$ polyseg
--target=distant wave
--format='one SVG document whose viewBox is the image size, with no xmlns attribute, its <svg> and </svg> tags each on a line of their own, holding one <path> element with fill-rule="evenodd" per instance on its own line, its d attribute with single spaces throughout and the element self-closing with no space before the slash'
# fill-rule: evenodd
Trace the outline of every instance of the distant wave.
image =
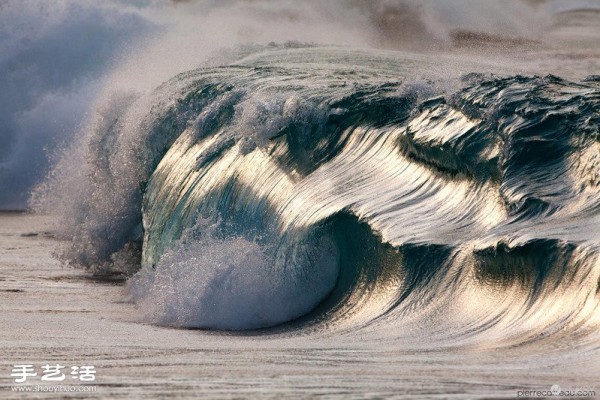
<svg viewBox="0 0 600 400">
<path fill-rule="evenodd" d="M 556 77 L 465 75 L 457 87 L 448 89 L 431 82 L 411 83 L 402 76 L 427 67 L 420 58 L 404 53 L 393 54 L 320 47 L 271 47 L 226 66 L 197 69 L 174 77 L 148 96 L 123 95 L 107 103 L 90 129 L 90 136 L 67 152 L 51 178 L 37 195 L 46 206 L 66 209 L 61 229 L 65 238 L 74 238 L 64 256 L 74 263 L 97 269 L 121 270 L 142 265 L 129 284 L 130 294 L 149 320 L 164 325 L 224 329 L 245 329 L 284 326 L 308 329 L 347 329 L 382 324 L 389 330 L 431 311 L 445 315 L 470 321 L 449 332 L 431 333 L 461 340 L 479 335 L 516 336 L 520 342 L 563 329 L 594 329 L 598 321 L 600 268 L 600 80 L 596 75 L 578 83 Z"/>
</svg>

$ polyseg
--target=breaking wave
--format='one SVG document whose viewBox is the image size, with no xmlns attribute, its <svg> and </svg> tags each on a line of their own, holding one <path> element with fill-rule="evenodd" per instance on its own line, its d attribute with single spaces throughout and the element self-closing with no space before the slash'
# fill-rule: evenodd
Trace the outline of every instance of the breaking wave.
<svg viewBox="0 0 600 400">
<path fill-rule="evenodd" d="M 385 327 L 385 332 L 406 332 L 415 320 L 424 325 L 442 315 L 445 323 L 432 325 L 430 335 L 461 343 L 473 339 L 527 342 L 567 331 L 592 331 L 597 328 L 600 281 L 600 78 L 593 76 L 577 83 L 554 76 L 505 76 L 466 74 L 457 82 L 406 79 L 430 67 L 417 55 L 291 45 L 266 47 L 225 66 L 200 68 L 176 76 L 147 96 L 124 94 L 107 101 L 87 130 L 88 134 L 69 149 L 36 196 L 38 203 L 63 212 L 61 233 L 71 243 L 63 256 L 73 263 L 100 271 L 135 273 L 127 287 L 148 320 L 165 325 L 235 330 L 282 326 L 286 329 L 357 329 L 362 326 Z"/>
</svg>

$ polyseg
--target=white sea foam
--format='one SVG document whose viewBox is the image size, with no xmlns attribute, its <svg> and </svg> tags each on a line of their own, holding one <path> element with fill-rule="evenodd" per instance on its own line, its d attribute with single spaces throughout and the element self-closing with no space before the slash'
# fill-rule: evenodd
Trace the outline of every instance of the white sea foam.
<svg viewBox="0 0 600 400">
<path fill-rule="evenodd" d="M 331 290 L 335 283 L 338 272 L 337 252 L 330 241 L 323 240 L 313 249 L 309 264 L 308 259 L 300 257 L 299 265 L 281 265 L 276 259 L 270 246 L 257 240 L 237 235 L 222 236 L 219 232 L 219 223 L 201 220 L 194 229 L 186 232 L 179 243 L 163 255 L 157 265 L 144 267 L 129 282 L 128 290 L 145 319 L 160 324 L 174 326 L 225 329 L 247 329 L 273 326 L 301 316 L 313 309 Z"/>
</svg>

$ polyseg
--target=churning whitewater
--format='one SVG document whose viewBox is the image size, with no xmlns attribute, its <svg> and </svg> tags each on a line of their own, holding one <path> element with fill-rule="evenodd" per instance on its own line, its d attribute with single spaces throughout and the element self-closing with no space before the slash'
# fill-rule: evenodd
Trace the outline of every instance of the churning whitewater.
<svg viewBox="0 0 600 400">
<path fill-rule="evenodd" d="M 577 83 L 554 76 L 515 76 L 469 73 L 454 81 L 408 79 L 432 66 L 417 54 L 306 46 L 292 43 L 255 49 L 228 65 L 200 68 L 176 76 L 145 97 L 126 93 L 107 101 L 87 131 L 65 154 L 46 183 L 36 190 L 39 202 L 63 211 L 62 235 L 74 239 L 63 256 L 73 263 L 100 271 L 132 272 L 130 265 L 142 265 L 128 283 L 129 293 L 147 319 L 161 325 L 236 330 L 277 327 L 288 332 L 356 330 L 369 326 L 371 338 L 408 332 L 410 325 L 429 326 L 428 335 L 453 344 L 480 342 L 490 345 L 521 343 L 559 335 L 594 335 L 599 324 L 600 272 L 600 76 L 591 76 Z"/>
</svg>

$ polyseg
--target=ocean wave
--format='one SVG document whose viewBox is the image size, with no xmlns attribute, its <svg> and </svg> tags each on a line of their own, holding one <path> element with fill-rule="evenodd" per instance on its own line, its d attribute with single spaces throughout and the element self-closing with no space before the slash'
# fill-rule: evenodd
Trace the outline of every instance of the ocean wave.
<svg viewBox="0 0 600 400">
<path fill-rule="evenodd" d="M 110 101 L 90 128 L 90 136 L 70 149 L 39 196 L 48 204 L 65 209 L 62 234 L 73 239 L 64 256 L 72 262 L 99 270 L 123 270 L 122 255 L 141 252 L 139 264 L 125 264 L 128 274 L 141 267 L 128 285 L 132 297 L 149 320 L 164 325 L 221 329 L 250 329 L 282 326 L 287 330 L 296 327 L 352 329 L 367 325 L 404 325 L 427 314 L 445 315 L 449 325 L 459 314 L 464 322 L 450 331 L 456 342 L 485 337 L 515 338 L 520 342 L 531 340 L 531 329 L 544 337 L 562 329 L 591 329 L 597 322 L 600 275 L 600 158 L 600 85 L 593 79 L 575 83 L 555 76 L 501 76 L 471 74 L 450 86 L 433 80 L 407 81 L 401 73 L 427 67 L 416 56 L 312 47 L 283 48 L 275 46 L 226 66 L 201 68 L 176 76 L 148 96 L 122 95 Z M 445 334 L 434 329 L 432 336 Z"/>
</svg>

